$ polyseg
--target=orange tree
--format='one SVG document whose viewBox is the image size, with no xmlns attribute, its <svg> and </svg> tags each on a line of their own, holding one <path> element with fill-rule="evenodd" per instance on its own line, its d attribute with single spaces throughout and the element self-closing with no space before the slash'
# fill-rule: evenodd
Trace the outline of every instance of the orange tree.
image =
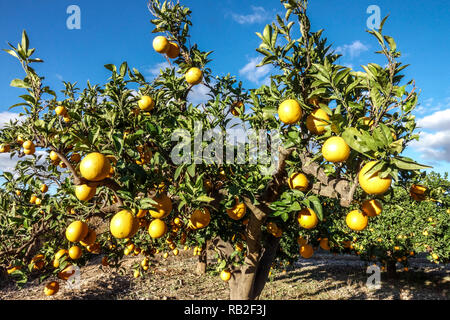
<svg viewBox="0 0 450 320">
<path fill-rule="evenodd" d="M 67 280 L 67 266 L 86 262 L 91 254 L 104 253 L 103 265 L 119 266 L 124 254 L 143 254 L 145 258 L 135 271 L 136 278 L 149 268 L 148 257 L 168 249 L 176 255 L 179 245 L 196 246 L 195 253 L 205 257 L 206 244 L 213 246 L 220 256 L 221 278 L 229 283 L 231 299 L 256 299 L 264 288 L 272 263 L 285 243 L 297 242 L 296 253 L 308 258 L 313 252 L 311 245 L 297 236 L 305 230 L 319 230 L 324 222 L 330 219 L 347 220 L 354 230 L 364 230 L 368 217 L 357 210 L 350 215 L 331 216 L 322 206 L 323 199 L 330 199 L 337 206 L 348 208 L 357 201 L 384 194 L 401 174 L 413 174 L 425 167 L 400 155 L 408 143 L 419 136 L 414 133 L 416 125 L 412 112 L 418 100 L 412 80 L 403 84 L 401 72 L 406 66 L 397 61 L 400 56 L 393 38 L 382 34 L 385 18 L 378 29 L 369 31 L 381 45 L 380 53 L 388 60 L 384 67 L 373 63 L 363 66 L 365 72 L 356 72 L 337 64 L 338 55 L 333 52 L 320 31 L 312 32 L 306 12 L 307 1 L 282 0 L 287 13 L 258 33 L 262 43 L 257 50 L 263 57 L 260 65 L 271 64 L 276 71 L 269 84 L 247 91 L 233 76 L 214 76 L 209 66 L 211 53 L 189 45 L 190 10 L 182 5 L 154 0 L 148 3 L 155 24 L 153 48 L 172 63 L 155 79 L 148 82 L 140 72 L 124 63 L 120 66 L 105 65 L 112 74 L 105 85 L 90 85 L 81 91 L 75 84 L 65 82 L 64 96 L 57 96 L 31 66 L 43 61 L 33 57 L 25 31 L 21 43 L 5 51 L 18 59 L 26 74 L 25 78 L 13 80 L 11 86 L 25 89 L 27 93 L 21 96 L 24 115 L 20 122 L 12 122 L 0 131 L 1 150 L 21 159 L 14 174 L 6 173 L 2 200 L 1 263 L 11 274 L 25 281 L 29 272 L 52 271 Z M 271 171 L 263 158 L 254 162 L 254 147 L 230 142 L 222 137 L 239 123 L 248 131 L 270 134 L 267 147 L 273 151 Z M 193 105 L 187 98 L 192 88 L 201 83 L 209 88 L 209 99 L 205 104 Z M 226 140 L 227 162 L 223 158 L 223 145 L 214 142 Z M 53 294 L 55 285 L 49 284 L 48 294 Z M 301 34 L 294 38 L 296 24 Z M 56 191 L 48 193 L 43 183 Z"/>
<path fill-rule="evenodd" d="M 373 262 L 377 261 L 382 263 L 382 268 L 387 271 L 389 276 L 394 276 L 398 265 L 408 271 L 408 261 L 419 253 L 426 253 L 429 260 L 438 263 L 448 263 L 450 255 L 450 248 L 448 244 L 450 233 L 449 217 L 450 185 L 446 174 L 443 178 L 435 173 L 413 177 L 402 177 L 392 191 L 377 200 L 377 205 L 369 207 L 362 205 L 363 210 L 367 211 L 371 224 L 361 232 L 352 231 L 340 221 L 331 219 L 327 229 L 330 234 L 331 251 L 350 252 L 360 255 L 362 259 Z M 417 190 L 421 190 L 418 198 Z"/>
</svg>

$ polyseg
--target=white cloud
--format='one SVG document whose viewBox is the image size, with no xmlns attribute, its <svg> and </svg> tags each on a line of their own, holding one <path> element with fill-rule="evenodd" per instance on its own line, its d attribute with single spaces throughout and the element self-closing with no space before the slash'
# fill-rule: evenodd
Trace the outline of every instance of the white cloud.
<svg viewBox="0 0 450 320">
<path fill-rule="evenodd" d="M 0 112 L 0 128 L 3 128 L 5 125 L 6 124 L 10 122 L 10 120 L 14 120 L 16 119 L 20 120 L 21 117 L 20 117 L 18 113 L 14 113 L 6 111 L 4 112 Z"/>
<path fill-rule="evenodd" d="M 261 67 L 255 67 L 261 62 L 261 58 L 257 57 L 255 58 L 251 58 L 249 62 L 241 69 L 239 70 L 239 74 L 244 77 L 250 81 L 258 84 L 261 83 L 267 83 L 268 81 L 267 77 L 268 73 L 273 69 L 270 65 L 265 65 Z M 260 80 L 263 79 L 262 81 Z"/>
<path fill-rule="evenodd" d="M 55 74 L 56 78 L 61 81 L 65 80 L 64 79 L 63 76 L 59 74 Z"/>
<path fill-rule="evenodd" d="M 426 113 L 438 111 L 445 109 L 450 109 L 450 97 L 445 98 L 445 99 L 438 102 L 434 102 L 434 98 L 430 98 L 426 99 L 417 106 L 415 110 L 416 113 L 421 115 Z"/>
<path fill-rule="evenodd" d="M 3 153 L 1 154 L 0 155 L 0 172 L 4 172 L 6 171 L 10 172 L 14 171 L 14 169 L 18 160 L 17 156 L 15 156 L 12 158 L 10 158 L 10 154 L 8 153 Z"/>
<path fill-rule="evenodd" d="M 421 158 L 437 161 L 443 161 L 450 162 L 450 107 L 449 109 L 434 112 L 433 114 L 426 116 L 417 120 L 418 127 L 434 132 L 420 132 L 420 140 L 411 142 L 411 146 L 421 153 Z M 428 101 L 431 105 L 432 100 Z M 428 104 L 425 101 L 425 106 Z"/>
<path fill-rule="evenodd" d="M 199 84 L 195 86 L 194 86 L 189 93 L 187 98 L 188 102 L 195 104 L 206 103 L 210 98 L 207 93 L 210 93 L 210 89 L 206 86 L 203 84 Z"/>
<path fill-rule="evenodd" d="M 268 11 L 266 11 L 263 7 L 255 6 L 251 6 L 252 12 L 252 13 L 245 15 L 233 13 L 231 13 L 232 18 L 238 23 L 241 24 L 246 24 L 261 23 L 271 19 L 271 16 Z"/>
<path fill-rule="evenodd" d="M 432 114 L 418 120 L 417 122 L 419 127 L 427 129 L 438 130 L 445 129 L 449 129 L 450 127 L 450 108 L 448 109 L 435 112 Z"/>
<path fill-rule="evenodd" d="M 155 77 L 157 77 L 159 74 L 160 76 L 160 70 L 163 69 L 163 70 L 170 67 L 170 64 L 167 62 L 162 62 L 153 66 L 145 68 L 144 73 L 144 75 L 149 75 Z"/>
<path fill-rule="evenodd" d="M 422 132 L 420 135 L 420 140 L 411 142 L 411 147 L 417 150 L 421 153 L 421 158 L 434 161 L 443 161 L 450 162 L 450 130 L 445 130 L 434 133 Z"/>
<path fill-rule="evenodd" d="M 336 48 L 335 53 L 338 53 L 343 55 L 344 56 L 349 55 L 351 59 L 357 57 L 363 52 L 368 50 L 368 46 L 364 45 L 361 41 L 357 40 L 352 43 L 343 45 Z"/>
</svg>

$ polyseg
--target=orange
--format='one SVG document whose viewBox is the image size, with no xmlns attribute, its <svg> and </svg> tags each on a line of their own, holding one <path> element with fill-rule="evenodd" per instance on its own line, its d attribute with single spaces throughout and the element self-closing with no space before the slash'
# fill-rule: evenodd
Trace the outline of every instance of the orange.
<svg viewBox="0 0 450 320">
<path fill-rule="evenodd" d="M 291 189 L 296 189 L 302 191 L 306 191 L 309 183 L 307 178 L 304 174 L 300 173 L 292 173 L 288 180 L 288 184 Z"/>
<path fill-rule="evenodd" d="M 17 266 L 7 269 L 7 273 L 10 274 L 12 274 L 14 271 L 22 269 L 21 268 L 21 266 Z"/>
<path fill-rule="evenodd" d="M 36 198 L 35 203 L 36 205 L 40 205 L 42 202 L 43 201 L 39 198 Z"/>
<path fill-rule="evenodd" d="M 68 241 L 73 242 L 77 242 L 85 238 L 88 232 L 88 227 L 86 223 L 81 221 L 73 221 L 66 229 L 66 230 L 65 234 Z"/>
<path fill-rule="evenodd" d="M 303 245 L 307 244 L 307 240 L 302 237 L 303 236 L 298 236 L 297 241 L 298 245 L 302 246 Z"/>
<path fill-rule="evenodd" d="M 380 194 L 384 194 L 389 188 L 393 179 L 389 176 L 385 178 L 380 178 L 378 171 L 374 173 L 370 176 L 366 174 L 371 168 L 375 165 L 376 161 L 371 161 L 364 165 L 360 171 L 358 177 L 359 183 L 361 187 L 366 193 L 371 194 L 379 195 Z"/>
<path fill-rule="evenodd" d="M 174 250 L 173 248 L 173 253 L 176 257 L 179 253 L 179 249 L 175 248 Z"/>
<path fill-rule="evenodd" d="M 324 238 L 320 240 L 319 244 L 322 249 L 330 251 L 328 250 L 330 250 L 329 243 L 328 239 L 326 238 Z"/>
<path fill-rule="evenodd" d="M 301 107 L 297 101 L 293 99 L 287 99 L 280 104 L 278 110 L 279 119 L 284 123 L 287 124 L 293 124 L 297 123 L 300 119 L 302 115 L 302 111 Z"/>
<path fill-rule="evenodd" d="M 55 113 L 60 116 L 65 116 L 67 113 L 67 111 L 65 107 L 63 106 L 57 106 L 55 109 Z"/>
<path fill-rule="evenodd" d="M 49 155 L 50 159 L 53 161 L 59 160 L 59 157 L 56 152 L 52 151 L 51 151 Z"/>
<path fill-rule="evenodd" d="M 188 84 L 195 85 L 199 84 L 202 80 L 203 75 L 201 70 L 200 69 L 196 67 L 193 67 L 189 69 L 185 75 L 185 78 Z"/>
<path fill-rule="evenodd" d="M 136 215 L 137 218 L 142 218 L 146 216 L 148 212 L 148 210 L 139 209 L 137 214 Z"/>
<path fill-rule="evenodd" d="M 413 184 L 410 189 L 410 194 L 414 201 L 422 201 L 426 199 L 426 197 L 425 193 L 427 190 L 426 186 Z"/>
<path fill-rule="evenodd" d="M 82 255 L 82 251 L 80 247 L 76 246 L 72 246 L 69 250 L 69 257 L 74 260 L 75 260 L 79 259 Z"/>
<path fill-rule="evenodd" d="M 34 143 L 30 140 L 28 140 L 23 143 L 23 148 L 26 149 L 31 149 L 35 147 Z"/>
<path fill-rule="evenodd" d="M 84 246 L 88 246 L 94 244 L 94 243 L 96 240 L 96 231 L 92 229 L 89 228 L 88 231 L 88 233 L 86 237 L 80 241 L 80 244 Z"/>
<path fill-rule="evenodd" d="M 245 109 L 245 107 L 242 101 L 234 101 L 232 105 L 230 112 L 231 110 L 232 115 L 237 116 L 239 116 L 244 113 Z"/>
<path fill-rule="evenodd" d="M 174 59 L 178 57 L 180 53 L 180 48 L 178 44 L 174 42 L 169 42 L 169 48 L 167 52 L 167 56 L 171 59 Z"/>
<path fill-rule="evenodd" d="M 329 125 L 328 124 L 327 120 L 328 122 L 330 120 L 328 115 L 324 110 L 320 109 L 316 109 L 309 115 L 308 116 L 306 120 L 306 126 L 309 131 L 313 133 L 318 135 L 323 133 L 326 131 L 325 126 Z"/>
<path fill-rule="evenodd" d="M 148 228 L 148 232 L 151 237 L 155 239 L 160 238 L 165 235 L 165 234 L 167 231 L 167 227 L 164 221 L 163 221 L 159 219 L 154 219 L 150 224 Z"/>
<path fill-rule="evenodd" d="M 190 218 L 190 223 L 194 228 L 195 229 L 201 229 L 206 227 L 210 222 L 211 217 L 210 214 L 209 210 L 206 208 L 202 208 L 204 209 L 196 209 L 192 214 Z"/>
<path fill-rule="evenodd" d="M 350 149 L 348 145 L 343 138 L 339 137 L 329 137 L 325 142 L 322 147 L 322 152 L 323 156 L 327 161 L 335 163 L 342 162 L 346 161 L 350 154 Z"/>
<path fill-rule="evenodd" d="M 378 200 L 374 199 L 370 200 L 364 200 L 361 206 L 361 210 L 369 217 L 374 217 L 378 215 L 382 212 L 382 205 Z"/>
<path fill-rule="evenodd" d="M 76 153 L 73 153 L 70 158 L 70 161 L 74 163 L 78 163 L 81 159 L 81 158 L 80 154 Z"/>
<path fill-rule="evenodd" d="M 110 222 L 110 230 L 112 235 L 118 239 L 122 239 L 132 237 L 133 233 L 138 226 L 138 222 L 130 211 L 126 210 L 121 210 L 113 216 Z"/>
<path fill-rule="evenodd" d="M 0 146 L 0 153 L 5 153 L 10 151 L 10 145 L 8 144 L 3 144 L 1 145 Z"/>
<path fill-rule="evenodd" d="M 52 296 L 58 292 L 59 290 L 59 283 L 55 281 L 54 281 L 47 283 L 44 288 L 44 294 L 47 296 Z"/>
<path fill-rule="evenodd" d="M 74 266 L 72 265 L 68 265 L 65 269 L 58 273 L 58 278 L 62 280 L 68 280 L 71 276 L 75 274 L 76 271 Z"/>
<path fill-rule="evenodd" d="M 46 193 L 48 190 L 48 186 L 46 184 L 42 184 L 40 189 L 42 193 Z"/>
<path fill-rule="evenodd" d="M 307 244 L 301 246 L 299 251 L 301 256 L 307 259 L 313 256 L 314 251 L 311 245 Z"/>
<path fill-rule="evenodd" d="M 366 227 L 368 223 L 368 217 L 358 210 L 352 210 L 347 214 L 346 219 L 346 223 L 349 228 L 355 231 L 360 231 L 366 228 Z"/>
<path fill-rule="evenodd" d="M 152 210 L 149 210 L 150 215 L 154 218 L 160 219 L 165 217 L 169 215 L 172 210 L 172 202 L 170 198 L 165 194 L 161 194 L 158 196 L 156 196 L 152 198 L 157 203 L 151 205 L 156 209 Z"/>
<path fill-rule="evenodd" d="M 297 220 L 300 226 L 306 229 L 313 229 L 318 223 L 318 219 L 316 214 L 312 209 L 308 208 L 304 208 L 298 213 Z"/>
<path fill-rule="evenodd" d="M 228 282 L 231 278 L 231 272 L 227 270 L 223 270 L 220 275 L 221 280 L 225 281 L 223 282 Z"/>
<path fill-rule="evenodd" d="M 167 53 L 170 48 L 170 46 L 169 42 L 166 37 L 162 36 L 158 36 L 156 37 L 155 37 L 152 44 L 155 51 L 159 53 Z"/>
<path fill-rule="evenodd" d="M 68 254 L 68 250 L 64 249 L 60 249 L 55 255 L 54 259 L 57 260 L 58 260 L 63 256 L 66 254 Z"/>
<path fill-rule="evenodd" d="M 102 154 L 97 152 L 94 152 L 89 154 L 84 157 L 80 164 L 80 172 L 82 176 L 86 179 L 90 181 L 100 181 L 105 179 L 108 175 L 110 171 L 111 165 L 110 167 L 110 162 L 107 157 Z"/>
<path fill-rule="evenodd" d="M 36 195 L 32 195 L 30 198 L 30 201 L 28 201 L 32 204 L 35 204 L 37 199 L 37 196 Z"/>
<path fill-rule="evenodd" d="M 144 111 L 150 111 L 154 108 L 155 104 L 155 102 L 151 97 L 146 95 L 147 96 L 142 96 L 138 102 L 139 108 Z"/>
<path fill-rule="evenodd" d="M 81 201 L 88 201 L 92 199 L 95 196 L 96 192 L 96 187 L 92 187 L 85 184 L 81 185 L 79 185 L 75 186 L 75 196 Z"/>
<path fill-rule="evenodd" d="M 246 207 L 244 203 L 237 203 L 233 208 L 225 210 L 230 218 L 234 220 L 239 220 L 243 218 L 246 213 Z"/>
<path fill-rule="evenodd" d="M 87 246 L 86 249 L 88 252 L 95 254 L 99 254 L 101 250 L 101 247 L 99 243 L 95 243 L 91 245 L 90 245 Z"/>
<path fill-rule="evenodd" d="M 35 152 L 35 147 L 33 144 L 32 147 L 28 149 L 24 149 L 24 151 L 23 151 L 25 155 L 33 155 Z"/>
<path fill-rule="evenodd" d="M 374 120 L 373 120 L 368 117 L 362 117 L 357 120 L 363 123 L 363 125 L 371 127 L 369 126 L 372 126 L 374 124 Z"/>
</svg>

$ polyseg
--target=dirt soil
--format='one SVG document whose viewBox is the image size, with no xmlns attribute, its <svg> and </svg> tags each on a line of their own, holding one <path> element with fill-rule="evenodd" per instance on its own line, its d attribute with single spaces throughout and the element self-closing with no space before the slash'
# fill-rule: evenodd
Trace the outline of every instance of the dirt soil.
<svg viewBox="0 0 450 320">
<path fill-rule="evenodd" d="M 421 258 L 412 259 L 409 271 L 398 272 L 399 277 L 395 280 L 387 280 L 383 272 L 381 278 L 381 287 L 373 290 L 366 286 L 367 276 L 366 272 L 367 265 L 356 256 L 344 255 L 334 255 L 322 252 L 316 253 L 309 259 L 302 259 L 286 269 L 274 268 L 260 298 L 264 300 L 346 300 L 351 299 L 362 300 L 366 299 L 437 300 L 448 300 L 450 285 L 450 267 L 432 264 Z M 192 256 L 192 252 L 182 251 L 179 256 L 171 256 L 166 260 L 160 256 L 153 260 L 149 270 L 141 277 L 136 280 L 133 276 L 133 266 L 141 261 L 143 257 L 127 257 L 123 265 L 125 269 L 121 272 L 115 269 L 101 266 L 101 256 L 96 257 L 86 266 L 81 268 L 80 288 L 69 288 L 65 282 L 56 278 L 47 280 L 58 280 L 60 284 L 60 291 L 52 297 L 46 297 L 43 293 L 44 283 L 39 284 L 37 279 L 26 284 L 23 288 L 18 288 L 13 282 L 0 285 L 0 300 L 90 299 L 113 300 L 161 300 L 180 299 L 185 300 L 228 299 L 229 292 L 227 284 L 220 280 L 215 270 L 208 270 L 207 274 L 200 276 L 195 273 L 197 258 Z"/>
</svg>

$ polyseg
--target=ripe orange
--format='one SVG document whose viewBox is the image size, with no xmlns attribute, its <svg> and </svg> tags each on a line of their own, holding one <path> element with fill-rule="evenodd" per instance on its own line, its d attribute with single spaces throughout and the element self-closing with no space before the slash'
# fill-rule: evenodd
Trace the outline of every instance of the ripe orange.
<svg viewBox="0 0 450 320">
<path fill-rule="evenodd" d="M 347 214 L 346 219 L 346 223 L 349 228 L 355 231 L 360 231 L 367 227 L 368 221 L 368 217 L 360 211 L 358 210 L 352 210 Z"/>
<path fill-rule="evenodd" d="M 146 96 L 142 96 L 138 102 L 139 108 L 144 111 L 150 111 L 154 108 L 155 104 L 155 101 L 149 96 L 145 95 Z"/>
<path fill-rule="evenodd" d="M 363 123 L 363 125 L 371 127 L 374 123 L 374 120 L 373 120 L 368 117 L 362 117 L 357 120 Z"/>
<path fill-rule="evenodd" d="M 169 44 L 169 48 L 167 52 L 167 56 L 171 59 L 174 59 L 178 57 L 180 53 L 180 48 L 178 44 L 174 42 L 170 42 Z"/>
<path fill-rule="evenodd" d="M 35 152 L 35 146 L 33 145 L 29 148 L 24 148 L 23 152 L 24 152 L 25 155 L 33 155 Z"/>
<path fill-rule="evenodd" d="M 427 190 L 427 188 L 425 186 L 421 185 L 417 185 L 413 184 L 410 189 L 410 194 L 414 201 L 422 201 L 426 199 L 426 197 L 425 193 Z"/>
<path fill-rule="evenodd" d="M 39 198 L 36 198 L 35 203 L 36 205 L 40 205 L 42 202 L 43 201 Z"/>
<path fill-rule="evenodd" d="M 202 80 L 203 75 L 201 70 L 200 69 L 196 67 L 193 67 L 189 69 L 185 75 L 185 80 L 186 78 L 187 83 L 194 85 L 195 85 L 199 84 Z"/>
<path fill-rule="evenodd" d="M 82 176 L 86 179 L 90 181 L 100 181 L 105 179 L 108 175 L 110 171 L 111 165 L 110 167 L 110 162 L 107 157 L 102 154 L 97 152 L 94 152 L 89 154 L 84 157 L 80 164 L 80 172 Z"/>
<path fill-rule="evenodd" d="M 137 218 L 142 218 L 146 216 L 148 212 L 148 210 L 139 209 L 137 214 L 136 215 Z"/>
<path fill-rule="evenodd" d="M 300 119 L 302 115 L 302 111 L 301 107 L 297 101 L 293 99 L 287 99 L 280 104 L 278 110 L 279 120 L 286 124 L 293 124 L 297 123 Z"/>
<path fill-rule="evenodd" d="M 297 241 L 298 245 L 301 246 L 307 244 L 307 240 L 302 237 L 303 236 L 298 236 Z"/>
<path fill-rule="evenodd" d="M 245 109 L 245 107 L 242 101 L 234 101 L 232 105 L 230 112 L 231 110 L 232 115 L 237 116 L 239 116 L 244 113 Z"/>
<path fill-rule="evenodd" d="M 158 219 L 163 218 L 169 215 L 172 210 L 172 202 L 170 198 L 165 194 L 161 194 L 158 196 L 156 196 L 152 198 L 157 203 L 151 205 L 156 209 L 152 210 L 149 210 L 150 215 L 154 218 Z"/>
<path fill-rule="evenodd" d="M 92 199 L 95 196 L 96 192 L 96 187 L 92 187 L 88 185 L 84 184 L 83 185 L 79 185 L 75 186 L 75 196 L 81 201 L 88 201 Z"/>
<path fill-rule="evenodd" d="M 239 220 L 243 218 L 246 213 L 246 207 L 244 203 L 237 203 L 233 208 L 225 210 L 230 218 L 234 220 Z"/>
<path fill-rule="evenodd" d="M 68 250 L 64 249 L 60 249 L 55 255 L 54 258 L 55 260 L 59 260 L 60 258 L 66 254 L 68 254 Z"/>
<path fill-rule="evenodd" d="M 76 153 L 73 153 L 70 158 L 70 161 L 74 163 L 78 163 L 81 159 L 81 158 L 80 154 Z"/>
<path fill-rule="evenodd" d="M 28 140 L 23 143 L 23 148 L 26 149 L 31 149 L 35 147 L 34 143 L 30 140 Z"/>
<path fill-rule="evenodd" d="M 366 174 L 374 165 L 376 161 L 369 161 L 360 171 L 358 177 L 359 183 L 361 187 L 366 193 L 371 194 L 377 194 L 375 195 L 384 194 L 388 190 L 393 179 L 389 176 L 385 178 L 380 178 L 378 171 L 374 173 L 370 176 Z"/>
<path fill-rule="evenodd" d="M 176 257 L 179 253 L 179 249 L 175 248 L 174 250 L 173 248 L 173 253 Z"/>
<path fill-rule="evenodd" d="M 155 239 L 160 238 L 165 235 L 165 234 L 167 231 L 167 227 L 164 221 L 163 221 L 159 219 L 154 219 L 150 224 L 148 230 L 149 235 L 153 238 Z"/>
<path fill-rule="evenodd" d="M 30 198 L 30 201 L 28 201 L 32 204 L 35 204 L 37 199 L 37 196 L 36 195 L 32 195 Z"/>
<path fill-rule="evenodd" d="M 167 53 L 170 48 L 170 46 L 169 42 L 166 37 L 162 36 L 158 36 L 156 37 L 155 37 L 152 44 L 155 51 L 159 53 Z"/>
<path fill-rule="evenodd" d="M 126 210 L 121 210 L 113 216 L 110 222 L 110 231 L 112 235 L 116 238 L 121 239 L 132 237 L 133 233 L 138 226 L 138 222 L 130 211 Z"/>
<path fill-rule="evenodd" d="M 10 145 L 8 144 L 3 144 L 1 145 L 0 146 L 0 153 L 5 153 L 10 151 Z"/>
<path fill-rule="evenodd" d="M 210 214 L 209 210 L 206 208 L 202 208 L 204 209 L 196 209 L 192 214 L 190 218 L 190 223 L 194 228 L 195 229 L 201 229 L 206 227 L 210 222 L 211 217 Z"/>
<path fill-rule="evenodd" d="M 309 131 L 313 133 L 318 135 L 323 133 L 326 131 L 325 126 L 329 125 L 328 124 L 327 120 L 328 122 L 330 120 L 328 115 L 324 110 L 320 109 L 316 109 L 309 115 L 308 116 L 306 120 L 306 126 Z"/>
<path fill-rule="evenodd" d="M 306 191 L 309 183 L 307 178 L 304 174 L 300 173 L 292 173 L 288 180 L 288 184 L 291 189 L 296 189 L 302 191 Z"/>
<path fill-rule="evenodd" d="M 88 231 L 88 233 L 86 237 L 80 241 L 80 244 L 83 246 L 88 246 L 94 244 L 94 243 L 96 240 L 96 231 L 92 229 L 89 228 Z"/>
<path fill-rule="evenodd" d="M 307 259 L 313 256 L 314 251 L 311 245 L 307 244 L 301 246 L 299 251 L 301 256 L 306 259 Z"/>
<path fill-rule="evenodd" d="M 68 280 L 71 276 L 75 274 L 76 271 L 74 266 L 70 264 L 65 269 L 58 273 L 58 278 L 62 280 Z"/>
<path fill-rule="evenodd" d="M 48 186 L 46 184 L 42 184 L 40 189 L 42 193 L 46 193 L 48 190 Z"/>
<path fill-rule="evenodd" d="M 335 136 L 327 139 L 322 147 L 322 152 L 323 156 L 327 161 L 335 163 L 342 162 L 346 161 L 350 154 L 350 149 L 348 145 L 343 138 Z"/>
<path fill-rule="evenodd" d="M 59 116 L 65 116 L 67 113 L 67 111 L 65 107 L 63 106 L 57 106 L 55 109 L 55 113 Z"/>
<path fill-rule="evenodd" d="M 82 251 L 80 247 L 76 246 L 72 246 L 69 250 L 69 255 L 71 259 L 75 260 L 79 259 L 82 255 Z"/>
<path fill-rule="evenodd" d="M 313 229 L 318 223 L 318 219 L 316 214 L 312 209 L 308 208 L 304 208 L 298 213 L 297 218 L 297 220 L 300 226 L 306 229 Z"/>
<path fill-rule="evenodd" d="M 319 244 L 321 248 L 328 251 L 330 250 L 328 238 L 324 238 L 320 240 Z"/>
<path fill-rule="evenodd" d="M 53 161 L 59 160 L 59 157 L 56 152 L 52 151 L 51 151 L 49 155 L 50 159 Z"/>
<path fill-rule="evenodd" d="M 65 234 L 68 241 L 73 242 L 78 242 L 83 239 L 85 238 L 88 233 L 88 227 L 86 223 L 81 221 L 73 221 L 66 229 L 66 230 Z"/>
<path fill-rule="evenodd" d="M 374 217 L 380 214 L 381 213 L 383 208 L 381 203 L 377 200 L 375 199 L 371 199 L 373 200 L 367 200 L 363 201 L 362 206 L 361 204 L 361 209 L 364 213 L 366 215 L 369 217 Z"/>
<path fill-rule="evenodd" d="M 231 278 L 231 272 L 227 270 L 223 270 L 220 275 L 221 280 L 225 281 L 223 282 L 228 282 Z"/>
<path fill-rule="evenodd" d="M 47 296 L 52 296 L 58 292 L 59 290 L 59 283 L 55 281 L 53 281 L 46 284 L 44 290 L 44 294 Z"/>
</svg>

